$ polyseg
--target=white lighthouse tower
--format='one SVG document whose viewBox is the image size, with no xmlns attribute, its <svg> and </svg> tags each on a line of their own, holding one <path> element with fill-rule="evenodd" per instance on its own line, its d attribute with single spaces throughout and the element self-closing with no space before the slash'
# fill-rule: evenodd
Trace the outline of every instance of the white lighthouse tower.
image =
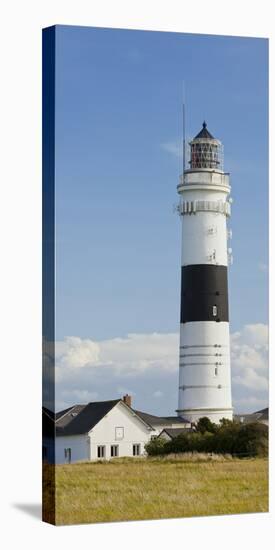
<svg viewBox="0 0 275 550">
<path fill-rule="evenodd" d="M 221 142 L 211 135 L 204 121 L 202 129 L 190 143 L 190 167 L 184 170 L 177 188 L 180 195 L 179 211 L 182 221 L 181 311 L 180 330 L 179 393 L 178 415 L 194 422 L 205 416 L 217 424 L 221 418 L 232 419 L 230 356 L 227 268 L 231 260 L 231 249 L 226 245 L 231 232 L 227 229 L 227 219 L 230 215 L 231 206 L 229 178 L 229 174 L 223 171 Z"/>
</svg>

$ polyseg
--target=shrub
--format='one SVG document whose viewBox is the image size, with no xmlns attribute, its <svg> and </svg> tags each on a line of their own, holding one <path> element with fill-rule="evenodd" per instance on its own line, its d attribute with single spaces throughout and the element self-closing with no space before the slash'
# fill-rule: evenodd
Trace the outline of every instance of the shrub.
<svg viewBox="0 0 275 550">
<path fill-rule="evenodd" d="M 258 423 L 250 423 L 248 424 L 240 425 L 236 439 L 234 443 L 233 454 L 241 455 L 246 456 L 268 456 L 268 428 L 266 425 Z"/>
<path fill-rule="evenodd" d="M 149 442 L 145 444 L 145 450 L 149 456 L 155 456 L 159 455 L 164 454 L 166 441 L 164 438 L 156 438 L 149 441 Z"/>
<path fill-rule="evenodd" d="M 242 457 L 251 456 L 268 456 L 268 430 L 267 426 L 257 423 L 252 423 L 243 425 L 236 422 L 225 421 L 221 423 L 220 427 L 216 426 L 216 432 L 206 431 L 187 432 L 179 435 L 171 440 L 167 441 L 161 438 L 154 439 L 144 446 L 149 456 L 184 453 L 195 453 L 193 452 L 203 453 L 228 454 Z M 199 429 L 205 429 L 201 427 L 206 426 L 206 422 L 202 422 Z"/>
<path fill-rule="evenodd" d="M 191 451 L 190 438 L 187 434 L 184 433 L 179 435 L 171 440 L 166 442 L 165 447 L 165 452 L 172 453 L 179 453 Z"/>
<path fill-rule="evenodd" d="M 239 429 L 239 424 L 233 423 L 225 423 L 219 427 L 218 431 L 214 434 L 212 439 L 210 442 L 211 446 L 212 447 L 208 450 L 217 453 L 227 453 L 232 454 L 234 447 L 235 449 L 236 441 Z"/>
<path fill-rule="evenodd" d="M 213 434 L 206 432 L 203 435 L 199 432 L 193 432 L 189 433 L 183 433 L 172 439 L 173 440 L 166 441 L 162 449 L 163 454 L 170 454 L 202 452 L 208 452 L 208 445 L 207 447 L 208 440 L 212 438 Z"/>
</svg>

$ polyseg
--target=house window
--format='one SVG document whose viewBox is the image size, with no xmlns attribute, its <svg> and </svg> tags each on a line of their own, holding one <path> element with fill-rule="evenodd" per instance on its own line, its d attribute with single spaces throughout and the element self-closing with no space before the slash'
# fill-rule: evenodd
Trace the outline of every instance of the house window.
<svg viewBox="0 0 275 550">
<path fill-rule="evenodd" d="M 139 456 L 140 454 L 140 444 L 133 444 L 133 456 Z"/>
<path fill-rule="evenodd" d="M 118 440 L 122 440 L 124 437 L 124 428 L 122 427 L 116 427 L 115 430 L 115 439 Z"/>
<path fill-rule="evenodd" d="M 119 455 L 119 446 L 117 445 L 111 445 L 111 457 L 118 457 Z"/>
<path fill-rule="evenodd" d="M 65 463 L 71 463 L 71 448 L 65 448 L 64 451 L 65 459 Z"/>
<path fill-rule="evenodd" d="M 213 315 L 213 316 L 217 316 L 217 307 L 215 304 L 212 309 Z"/>
<path fill-rule="evenodd" d="M 100 458 L 105 458 L 105 446 L 99 445 L 101 446 L 97 446 L 97 457 Z"/>
</svg>

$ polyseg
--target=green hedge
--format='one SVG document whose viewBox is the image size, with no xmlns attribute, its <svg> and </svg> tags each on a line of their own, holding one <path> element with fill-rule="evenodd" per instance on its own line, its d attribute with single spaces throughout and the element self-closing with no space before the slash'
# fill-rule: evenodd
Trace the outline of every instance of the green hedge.
<svg viewBox="0 0 275 550">
<path fill-rule="evenodd" d="M 149 456 L 153 456 L 173 453 L 198 452 L 224 454 L 230 454 L 234 456 L 244 457 L 251 456 L 268 456 L 268 426 L 258 423 L 241 424 L 229 421 L 222 421 L 220 426 L 208 424 L 208 431 L 204 430 L 207 423 L 207 421 L 197 423 L 196 431 L 183 433 L 168 441 L 162 438 L 157 438 L 152 440 L 145 445 L 146 452 Z"/>
</svg>

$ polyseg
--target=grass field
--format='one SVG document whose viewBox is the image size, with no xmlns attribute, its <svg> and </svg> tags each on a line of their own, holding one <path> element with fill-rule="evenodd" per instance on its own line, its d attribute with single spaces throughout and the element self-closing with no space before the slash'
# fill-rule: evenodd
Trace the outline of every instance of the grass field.
<svg viewBox="0 0 275 550">
<path fill-rule="evenodd" d="M 268 459 L 236 459 L 220 457 L 212 458 L 177 455 L 173 457 L 141 459 L 117 459 L 103 463 L 83 463 L 71 465 L 60 465 L 56 467 L 56 524 L 61 525 L 67 524 L 182 517 L 257 512 L 268 512 Z"/>
</svg>

